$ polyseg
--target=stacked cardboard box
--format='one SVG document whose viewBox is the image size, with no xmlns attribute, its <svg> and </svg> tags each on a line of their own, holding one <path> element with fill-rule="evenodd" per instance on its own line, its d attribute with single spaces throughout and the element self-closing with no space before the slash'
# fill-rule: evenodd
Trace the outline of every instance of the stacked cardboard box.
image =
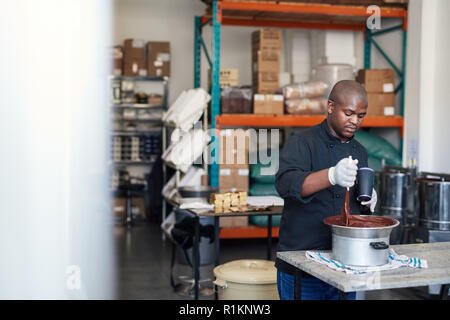
<svg viewBox="0 0 450 320">
<path fill-rule="evenodd" d="M 127 212 L 127 199 L 123 197 L 113 197 L 115 198 L 111 198 L 111 206 L 112 216 L 115 218 L 122 218 L 120 219 L 126 218 Z"/>
<path fill-rule="evenodd" d="M 284 99 L 283 95 L 279 94 L 254 94 L 254 114 L 284 114 Z"/>
<path fill-rule="evenodd" d="M 114 46 L 112 49 L 112 67 L 111 74 L 115 76 L 120 76 L 122 75 L 123 55 L 123 47 L 121 46 Z"/>
<path fill-rule="evenodd" d="M 220 69 L 219 76 L 219 80 L 220 86 L 238 86 L 239 84 L 239 73 L 238 69 Z"/>
<path fill-rule="evenodd" d="M 115 197 L 111 199 L 111 208 L 113 217 L 123 219 L 127 217 L 127 198 L 123 197 Z M 133 218 L 137 218 L 144 219 L 146 216 L 146 208 L 145 199 L 141 197 L 132 197 L 131 200 L 131 214 Z"/>
<path fill-rule="evenodd" d="M 254 91 L 256 93 L 274 93 L 279 87 L 280 59 L 281 42 L 282 36 L 281 30 L 273 29 L 262 29 L 252 33 L 252 79 Z"/>
<path fill-rule="evenodd" d="M 279 89 L 280 83 L 280 62 L 281 40 L 281 30 L 271 29 L 263 29 L 252 33 L 252 77 L 254 96 L 254 103 L 253 114 L 283 114 L 283 95 L 273 95 L 273 93 Z"/>
<path fill-rule="evenodd" d="M 170 77 L 170 42 L 152 42 L 147 42 L 147 73 L 149 77 Z"/>
<path fill-rule="evenodd" d="M 391 116 L 395 114 L 395 105 L 394 82 L 395 73 L 393 69 L 366 69 L 358 71 L 357 81 L 364 85 L 368 96 L 368 106 L 367 115 L 372 116 Z"/>
<path fill-rule="evenodd" d="M 249 226 L 249 217 L 247 216 L 233 216 L 231 217 L 220 217 L 219 222 L 219 227 L 222 228 L 244 228 Z"/>
<path fill-rule="evenodd" d="M 220 164 L 227 165 L 248 165 L 249 161 L 249 155 L 248 153 L 250 141 L 250 134 L 249 130 L 239 129 L 225 129 L 220 131 L 219 143 L 220 149 L 220 160 L 219 158 Z"/>
<path fill-rule="evenodd" d="M 238 86 L 239 84 L 239 69 L 221 68 L 219 72 L 219 86 L 223 87 L 224 86 Z M 212 73 L 210 68 L 208 71 L 208 88 L 210 88 L 212 83 Z"/>
<path fill-rule="evenodd" d="M 123 75 L 128 76 L 147 76 L 147 71 L 145 51 L 145 44 L 143 40 L 133 39 L 126 39 L 124 42 L 124 50 L 123 71 Z"/>
<path fill-rule="evenodd" d="M 159 77 L 170 76 L 170 42 L 147 42 L 146 45 L 144 40 L 136 39 L 126 39 L 123 46 L 114 46 L 112 49 L 112 67 L 111 74 L 117 76 L 123 75 L 126 76 L 140 76 Z"/>
<path fill-rule="evenodd" d="M 249 156 L 250 134 L 248 130 L 238 129 L 226 129 L 220 131 L 219 144 L 219 192 L 221 193 L 241 191 L 241 192 L 248 191 L 249 187 Z"/>
</svg>

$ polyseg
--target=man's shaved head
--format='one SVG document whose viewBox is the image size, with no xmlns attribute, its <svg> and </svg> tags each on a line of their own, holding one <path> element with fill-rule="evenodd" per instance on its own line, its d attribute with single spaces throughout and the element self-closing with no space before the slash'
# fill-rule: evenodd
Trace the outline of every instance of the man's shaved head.
<svg viewBox="0 0 450 320">
<path fill-rule="evenodd" d="M 365 88 L 358 82 L 351 80 L 342 80 L 335 84 L 329 96 L 327 108 L 328 117 L 327 118 L 327 124 L 332 134 L 341 139 L 341 141 L 346 141 L 353 137 L 354 133 L 359 129 L 367 112 L 368 102 L 367 94 Z"/>
<path fill-rule="evenodd" d="M 367 94 L 365 88 L 359 83 L 355 81 L 351 80 L 343 80 L 336 83 L 332 89 L 329 96 L 329 100 L 339 104 L 343 103 L 344 96 L 348 96 L 350 95 L 362 101 L 367 101 Z"/>
</svg>

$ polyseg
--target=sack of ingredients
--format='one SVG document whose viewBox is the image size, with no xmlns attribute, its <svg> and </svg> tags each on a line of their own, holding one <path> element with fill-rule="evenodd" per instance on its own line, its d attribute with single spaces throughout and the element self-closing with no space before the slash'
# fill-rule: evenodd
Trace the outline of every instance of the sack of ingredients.
<svg viewBox="0 0 450 320">
<path fill-rule="evenodd" d="M 309 98 L 299 99 L 287 100 L 285 101 L 286 113 L 290 114 L 301 115 L 325 115 L 327 108 L 327 99 L 321 97 L 318 98 Z"/>
<path fill-rule="evenodd" d="M 320 81 L 309 81 L 304 83 L 285 85 L 287 86 L 282 87 L 282 92 L 286 100 L 294 99 L 309 98 L 323 96 L 326 94 L 328 88 L 328 84 L 324 82 Z"/>
</svg>

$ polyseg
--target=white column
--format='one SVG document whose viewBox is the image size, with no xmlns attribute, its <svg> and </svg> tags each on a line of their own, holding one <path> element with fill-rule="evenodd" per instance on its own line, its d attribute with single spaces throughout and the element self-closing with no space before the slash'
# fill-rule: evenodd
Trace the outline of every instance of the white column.
<svg viewBox="0 0 450 320">
<path fill-rule="evenodd" d="M 407 52 L 406 62 L 405 83 L 404 124 L 403 162 L 403 166 L 408 166 L 408 162 L 413 159 L 418 162 L 419 152 L 418 148 L 419 138 L 419 120 L 420 104 L 421 66 L 422 18 L 422 0 L 413 0 L 409 2 L 408 15 Z"/>
<path fill-rule="evenodd" d="M 409 28 L 408 48 L 405 111 L 406 125 L 405 154 L 410 158 L 416 149 L 418 167 L 420 171 L 450 173 L 450 143 L 448 138 L 450 134 L 450 127 L 448 123 L 450 116 L 450 90 L 448 90 L 448 75 L 450 71 L 450 63 L 448 57 L 448 53 L 450 49 L 450 39 L 446 33 L 450 26 L 450 21 L 446 18 L 450 12 L 450 2 L 442 0 L 429 0 L 425 1 L 415 0 L 410 2 L 409 9 L 410 13 Z M 421 41 L 412 38 L 417 36 Z M 418 29 L 420 25 L 420 33 Z"/>
<path fill-rule="evenodd" d="M 106 44 L 110 42 L 111 3 L 106 0 L 14 0 L 0 3 L 0 71 L 1 116 L 0 121 L 0 192 L 1 196 L 0 207 L 0 299 L 105 299 L 114 297 L 112 241 L 108 189 L 108 149 L 110 141 L 108 134 L 107 77 L 109 56 Z"/>
</svg>

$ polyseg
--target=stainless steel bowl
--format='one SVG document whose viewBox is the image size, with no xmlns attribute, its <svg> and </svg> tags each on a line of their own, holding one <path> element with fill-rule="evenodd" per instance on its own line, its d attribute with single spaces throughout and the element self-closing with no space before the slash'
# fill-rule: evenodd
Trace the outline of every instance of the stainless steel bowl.
<svg viewBox="0 0 450 320">
<path fill-rule="evenodd" d="M 330 225 L 332 232 L 332 258 L 346 265 L 361 266 L 377 266 L 386 264 L 389 260 L 389 238 L 392 230 L 399 225 L 399 221 L 388 217 L 383 217 L 390 225 L 382 227 L 374 227 L 370 228 L 341 226 L 327 223 L 325 218 L 324 223 Z"/>
<path fill-rule="evenodd" d="M 363 228 L 359 227 L 351 227 L 335 225 L 330 225 L 331 229 L 332 229 L 332 233 L 340 236 L 354 238 L 362 238 L 366 239 L 371 238 L 379 238 L 389 236 L 393 228 L 397 227 L 399 224 L 398 220 L 386 217 L 382 217 L 388 221 L 392 221 L 392 225 L 387 226 L 383 227 Z M 369 214 L 367 217 L 371 217 Z"/>
</svg>

